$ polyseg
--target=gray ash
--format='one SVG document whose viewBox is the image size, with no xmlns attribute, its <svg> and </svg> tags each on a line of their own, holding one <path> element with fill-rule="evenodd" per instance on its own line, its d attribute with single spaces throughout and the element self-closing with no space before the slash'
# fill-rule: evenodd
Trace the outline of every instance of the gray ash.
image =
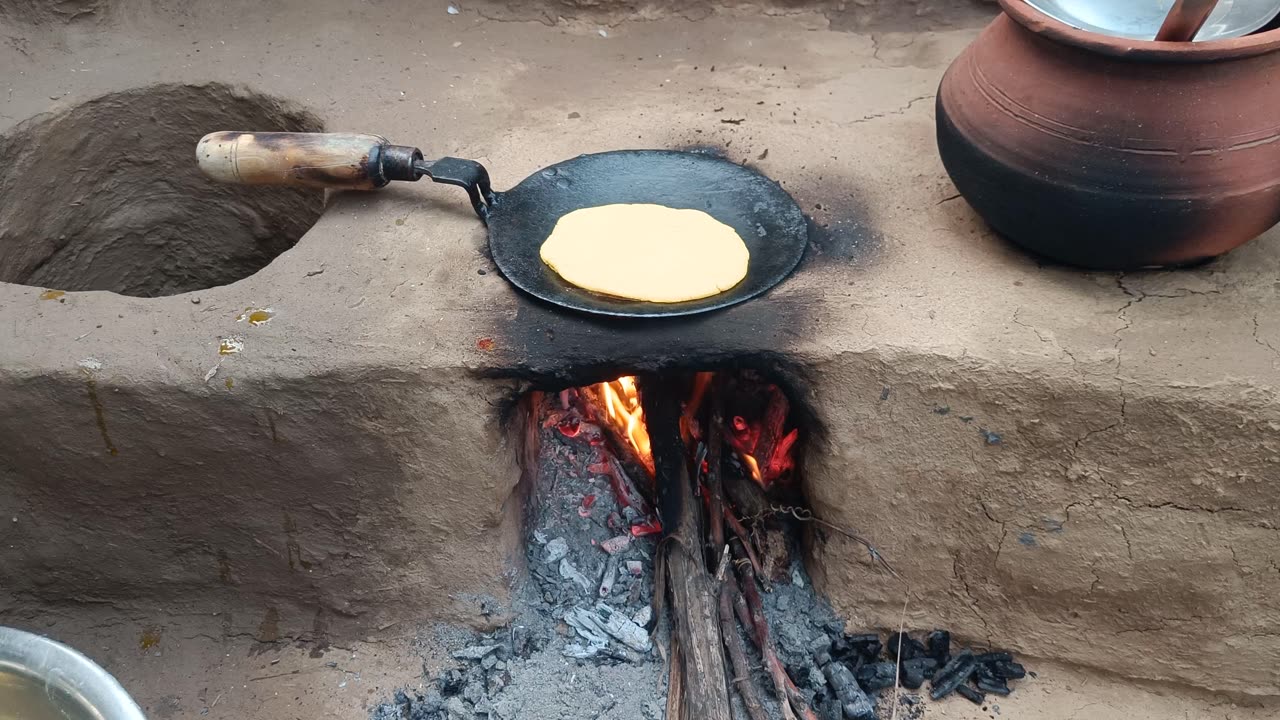
<svg viewBox="0 0 1280 720">
<path fill-rule="evenodd" d="M 526 552 L 528 579 L 514 592 L 518 616 L 509 626 L 491 634 L 449 633 L 439 636 L 455 664 L 426 679 L 426 691 L 401 691 L 371 711 L 370 720 L 513 720 L 518 717 L 560 720 L 661 720 L 665 711 L 665 669 L 652 649 L 646 649 L 653 582 L 653 559 L 657 535 L 634 537 L 631 528 L 651 522 L 646 507 L 634 508 L 618 499 L 607 447 L 588 414 L 580 409 L 580 399 L 570 391 L 571 408 L 562 407 L 559 396 L 548 395 L 537 407 L 537 467 L 528 510 Z M 635 503 L 635 492 L 623 492 Z"/>
</svg>

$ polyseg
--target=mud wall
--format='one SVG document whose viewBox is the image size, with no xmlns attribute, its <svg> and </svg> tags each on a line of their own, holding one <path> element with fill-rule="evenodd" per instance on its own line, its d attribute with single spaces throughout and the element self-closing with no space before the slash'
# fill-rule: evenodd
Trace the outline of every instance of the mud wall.
<svg viewBox="0 0 1280 720">
<path fill-rule="evenodd" d="M 3 560 L 0 564 L 0 616 L 36 617 L 55 608 L 108 606 L 136 618 L 218 613 L 226 634 L 247 633 L 267 642 L 282 637 L 360 637 L 396 621 L 433 617 L 484 626 L 504 617 L 517 526 L 518 502 L 508 502 L 519 475 L 514 453 L 490 412 L 498 388 L 438 370 L 427 374 L 373 368 L 346 373 L 256 379 L 239 374 L 236 393 L 220 392 L 237 381 L 224 372 L 210 391 L 98 370 L 66 374 L 0 370 L 0 464 Z"/>
<path fill-rule="evenodd" d="M 1126 676 L 1185 683 L 1221 691 L 1265 695 L 1280 694 L 1273 669 L 1280 660 L 1280 567 L 1280 535 L 1275 524 L 1280 498 L 1274 479 L 1280 452 L 1280 413 L 1265 393 L 1205 388 L 1176 397 L 1141 385 L 1102 385 L 1061 377 L 1027 375 L 957 357 L 895 355 L 846 356 L 817 365 L 812 395 L 829 429 L 828 442 L 808 453 L 809 493 L 818 514 L 870 537 L 902 576 L 901 582 L 873 568 L 861 548 L 835 535 L 818 542 L 811 566 L 824 589 L 855 626 L 897 627 L 906 601 L 908 627 L 946 627 L 976 642 L 1107 670 Z"/>
</svg>

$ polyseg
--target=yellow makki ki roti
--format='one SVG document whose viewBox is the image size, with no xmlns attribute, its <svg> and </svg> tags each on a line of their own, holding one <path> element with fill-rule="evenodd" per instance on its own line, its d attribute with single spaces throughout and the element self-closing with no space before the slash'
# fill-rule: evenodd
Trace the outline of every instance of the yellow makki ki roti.
<svg viewBox="0 0 1280 720">
<path fill-rule="evenodd" d="M 561 217 L 539 251 L 541 259 L 567 282 L 590 291 L 616 297 L 656 303 L 678 303 L 714 296 L 735 286 L 746 277 L 750 256 L 747 246 L 734 229 L 700 210 L 670 208 L 654 204 L 612 204 L 575 210 Z"/>
</svg>

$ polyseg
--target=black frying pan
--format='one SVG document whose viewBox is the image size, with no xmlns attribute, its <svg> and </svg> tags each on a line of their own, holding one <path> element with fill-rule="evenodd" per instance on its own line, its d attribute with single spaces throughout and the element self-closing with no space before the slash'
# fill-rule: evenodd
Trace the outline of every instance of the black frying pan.
<svg viewBox="0 0 1280 720">
<path fill-rule="evenodd" d="M 390 145 L 380 137 L 368 135 L 290 133 L 221 133 L 206 135 L 197 146 L 200 169 L 214 179 L 250 184 L 278 184 L 365 189 L 380 187 L 392 180 L 416 180 L 424 176 L 466 188 L 478 216 L 487 224 L 491 254 L 501 273 L 518 288 L 543 300 L 583 312 L 624 317 L 675 317 L 723 308 L 756 297 L 785 279 L 801 260 L 808 241 L 807 222 L 793 199 L 774 181 L 750 169 L 714 156 L 686 152 L 634 150 L 583 155 L 538 171 L 507 192 L 493 192 L 486 170 L 476 162 L 451 158 L 429 161 L 415 148 Z M 566 283 L 540 259 L 539 250 L 561 216 L 574 210 L 615 203 L 651 203 L 679 209 L 698 209 L 734 228 L 750 250 L 747 276 L 737 286 L 712 297 L 680 303 L 646 303 L 594 293 Z"/>
</svg>

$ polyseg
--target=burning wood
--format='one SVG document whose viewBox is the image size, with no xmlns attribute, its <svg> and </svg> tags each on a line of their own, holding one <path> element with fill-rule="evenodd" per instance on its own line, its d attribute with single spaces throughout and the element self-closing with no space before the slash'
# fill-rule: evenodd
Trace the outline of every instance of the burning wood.
<svg viewBox="0 0 1280 720">
<path fill-rule="evenodd" d="M 663 531 L 656 570 L 654 608 L 660 620 L 665 602 L 673 620 L 670 647 L 671 719 L 727 719 L 730 715 L 728 693 L 736 693 L 751 720 L 764 720 L 763 690 L 750 670 L 762 666 L 785 720 L 813 720 L 817 714 L 777 653 L 763 607 L 761 589 L 771 592 L 774 583 L 791 583 L 792 544 L 785 530 L 796 522 L 819 522 L 797 502 L 798 487 L 793 483 L 800 429 L 791 426 L 791 407 L 783 391 L 750 373 L 727 375 L 702 373 L 681 377 L 625 377 L 579 389 L 584 403 L 578 432 L 603 431 L 602 459 L 590 469 L 609 478 L 619 505 L 640 516 L 655 506 L 657 518 L 631 523 L 631 537 Z M 830 670 L 839 683 L 843 707 L 861 715 L 870 704 L 852 671 Z M 925 671 L 921 662 L 910 667 L 911 680 Z M 751 657 L 740 635 L 749 637 L 757 655 Z M 606 551 L 623 544 L 620 538 L 612 538 Z M 636 473 L 646 481 L 639 486 L 630 481 Z M 849 537 L 862 541 L 856 534 L 830 526 Z M 725 572 L 725 558 L 737 569 Z M 887 567 L 868 542 L 874 557 Z M 995 676 L 986 684 L 999 687 Z"/>
<path fill-rule="evenodd" d="M 659 513 L 666 527 L 662 553 L 670 595 L 680 666 L 683 672 L 681 682 L 683 700 L 678 717 L 687 720 L 731 720 L 717 604 L 701 548 L 704 542 L 696 499 L 679 430 L 680 415 L 678 401 L 667 382 L 654 377 L 645 387 L 643 400 L 655 443 L 653 456 L 658 490 Z"/>
<path fill-rule="evenodd" d="M 596 386 L 605 414 L 610 422 L 621 428 L 621 435 L 629 446 L 635 453 L 636 458 L 650 476 L 654 476 L 654 462 L 649 435 L 634 376 L 624 376 L 615 380 L 601 383 Z"/>
<path fill-rule="evenodd" d="M 867 539 L 816 517 L 804 506 L 796 476 L 796 451 L 802 439 L 783 391 L 748 371 L 620 378 L 551 395 L 529 394 L 534 421 L 526 429 L 526 469 L 543 464 L 533 517 L 536 529 L 526 555 L 542 613 L 556 621 L 561 637 L 549 651 L 584 664 L 668 662 L 667 720 L 730 720 L 734 696 L 748 720 L 874 719 L 876 695 L 889 688 L 918 690 L 931 680 L 930 694 L 937 699 L 956 694 L 973 701 L 1010 692 L 1009 682 L 1029 674 L 1007 654 L 964 650 L 953 656 L 949 634 L 936 630 L 923 641 L 900 631 L 884 642 L 879 634 L 849 635 L 808 589 L 796 557 L 798 529 L 817 526 L 866 545 L 876 566 L 893 571 Z M 470 664 L 465 677 L 456 670 L 438 684 L 439 696 L 397 699 L 395 720 L 442 720 L 472 706 L 483 716 L 484 693 L 498 694 L 513 681 L 505 663 L 535 647 L 532 634 L 514 628 L 454 654 L 455 659 Z M 919 695 L 903 695 L 903 705 L 918 709 Z M 662 711 L 656 703 L 644 712 L 654 717 Z M 809 602 L 800 616 L 788 609 Z"/>
<path fill-rule="evenodd" d="M 733 415 L 727 441 L 738 453 L 753 479 L 766 490 L 776 482 L 788 480 L 794 467 L 793 450 L 799 438 L 798 429 L 785 430 L 790 410 L 789 403 L 780 389 L 773 385 L 766 385 L 761 392 L 765 400 L 764 410 L 758 419 L 751 420 L 741 415 Z"/>
</svg>

